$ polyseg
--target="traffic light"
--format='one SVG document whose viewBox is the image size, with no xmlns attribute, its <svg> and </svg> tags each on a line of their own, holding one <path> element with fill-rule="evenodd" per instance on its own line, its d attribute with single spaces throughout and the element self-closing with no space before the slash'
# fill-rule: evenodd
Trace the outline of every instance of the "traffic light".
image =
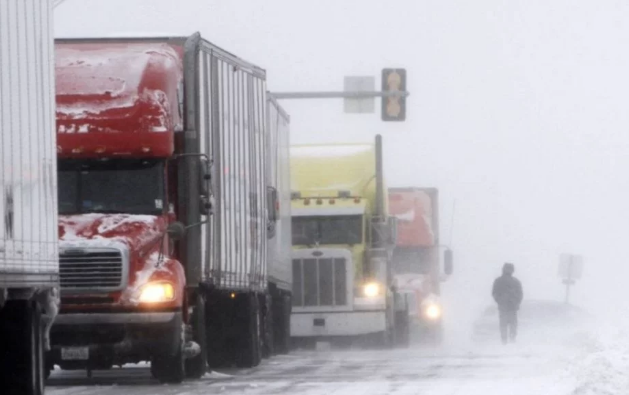
<svg viewBox="0 0 629 395">
<path fill-rule="evenodd" d="M 391 96 L 382 98 L 382 121 L 405 121 L 406 111 L 406 97 L 402 96 Z M 382 69 L 382 92 L 389 92 L 396 91 L 405 92 L 406 90 L 406 69 Z"/>
</svg>

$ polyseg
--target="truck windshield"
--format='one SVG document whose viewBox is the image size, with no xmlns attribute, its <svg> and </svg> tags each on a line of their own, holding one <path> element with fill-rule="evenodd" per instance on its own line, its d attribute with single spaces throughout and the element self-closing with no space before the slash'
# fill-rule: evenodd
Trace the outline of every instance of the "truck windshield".
<svg viewBox="0 0 629 395">
<path fill-rule="evenodd" d="M 164 161 L 152 160 L 113 160 L 109 161 L 93 160 L 60 160 L 58 166 L 58 178 L 59 214 L 66 215 L 84 213 L 108 213 L 149 214 L 156 215 L 163 212 L 165 191 L 164 184 Z"/>
<path fill-rule="evenodd" d="M 353 215 L 351 216 L 318 216 L 294 217 L 292 221 L 292 239 L 293 245 L 337 244 L 362 244 L 363 234 L 362 228 L 363 222 L 361 215 Z"/>
</svg>

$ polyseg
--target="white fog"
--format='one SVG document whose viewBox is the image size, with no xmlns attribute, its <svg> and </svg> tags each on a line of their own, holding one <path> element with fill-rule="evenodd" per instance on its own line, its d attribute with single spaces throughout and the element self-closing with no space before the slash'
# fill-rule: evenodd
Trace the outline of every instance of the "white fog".
<svg viewBox="0 0 629 395">
<path fill-rule="evenodd" d="M 209 39 L 244 58 L 262 65 L 267 71 L 270 91 L 318 91 L 341 90 L 344 75 L 377 75 L 382 67 L 405 67 L 409 75 L 408 120 L 401 124 L 383 124 L 376 115 L 344 115 L 341 100 L 284 101 L 291 118 L 291 143 L 302 143 L 370 141 L 377 132 L 384 136 L 388 184 L 392 186 L 435 186 L 441 190 L 441 242 L 452 245 L 456 254 L 456 272 L 443 293 L 456 308 L 466 309 L 469 302 L 490 303 L 490 285 L 504 261 L 514 262 L 528 297 L 562 300 L 564 290 L 557 275 L 558 255 L 564 251 L 585 256 L 585 277 L 574 287 L 573 302 L 597 311 L 622 309 L 616 301 L 624 300 L 629 267 L 625 266 L 629 192 L 625 169 L 629 168 L 628 145 L 629 56 L 622 50 L 629 37 L 629 28 L 623 22 L 629 6 L 617 1 L 502 2 L 414 1 L 229 1 L 89 1 L 69 0 L 55 11 L 57 37 L 89 37 L 127 35 L 188 34 L 198 30 Z M 457 200 L 453 233 L 450 228 L 453 202 Z"/>
<path fill-rule="evenodd" d="M 560 370 L 579 377 L 592 373 L 597 385 L 543 392 L 532 383 L 528 393 L 569 394 L 621 394 L 629 392 L 629 370 L 621 371 L 629 354 L 628 318 L 629 280 L 629 176 L 629 50 L 629 3 L 615 0 L 577 1 L 351 0 L 65 0 L 54 10 L 56 38 L 187 35 L 199 30 L 204 38 L 265 69 L 270 92 L 342 91 L 344 76 L 375 76 L 378 90 L 383 67 L 405 68 L 409 79 L 406 122 L 381 122 L 379 98 L 375 114 L 345 114 L 342 100 L 281 100 L 290 117 L 290 144 L 372 142 L 376 134 L 383 135 L 385 180 L 388 187 L 434 187 L 439 189 L 440 242 L 454 251 L 454 274 L 442 284 L 445 339 L 442 350 L 418 350 L 434 359 L 468 349 L 475 321 L 486 307 L 495 305 L 490 291 L 505 262 L 512 262 L 523 287 L 524 300 L 564 301 L 565 288 L 558 275 L 559 255 L 565 252 L 584 256 L 583 277 L 571 288 L 570 303 L 592 314 L 586 323 L 588 330 L 604 334 L 595 348 L 627 350 L 600 362 L 615 374 L 599 370 L 586 373 L 562 359 Z M 304 373 L 321 357 L 337 368 L 344 358 L 357 364 L 378 358 L 372 353 L 329 354 L 325 350 L 303 358 L 271 361 L 267 367 L 289 382 L 291 371 L 283 372 L 283 363 L 304 366 Z M 216 384 L 209 393 L 292 393 L 292 387 L 273 387 L 273 374 L 263 372 L 249 383 Z M 452 392 L 436 379 L 434 387 L 372 389 L 381 393 L 467 393 L 454 385 L 456 377 L 447 382 Z M 487 348 L 489 355 L 507 355 L 504 365 L 520 364 L 518 351 L 505 351 L 496 345 Z M 346 384 L 362 380 L 352 375 L 335 394 L 371 393 L 368 388 Z M 481 374 L 475 388 L 485 388 L 488 395 L 505 391 Z M 62 379 L 48 390 L 53 394 L 73 393 Z M 578 345 L 570 345 L 567 360 L 578 354 L 595 361 L 598 355 L 582 354 Z M 79 382 L 76 394 L 92 394 L 89 383 Z M 519 344 L 519 349 L 536 356 L 536 345 Z M 303 393 L 328 393 L 312 384 Z M 193 394 L 171 387 L 162 393 Z M 412 368 L 422 375 L 423 362 Z M 599 384 L 606 381 L 617 383 L 608 387 Z M 522 327 L 521 339 L 530 339 Z"/>
</svg>

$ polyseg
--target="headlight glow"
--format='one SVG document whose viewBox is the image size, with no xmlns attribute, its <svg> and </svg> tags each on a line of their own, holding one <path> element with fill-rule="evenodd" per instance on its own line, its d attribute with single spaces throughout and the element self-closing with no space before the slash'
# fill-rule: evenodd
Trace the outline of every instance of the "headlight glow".
<svg viewBox="0 0 629 395">
<path fill-rule="evenodd" d="M 441 307 L 436 304 L 430 304 L 425 310 L 425 314 L 428 319 L 433 320 L 437 320 L 441 315 Z"/>
<path fill-rule="evenodd" d="M 172 284 L 164 282 L 159 283 L 150 283 L 142 287 L 141 294 L 139 300 L 142 303 L 155 303 L 166 302 L 174 300 L 175 296 L 174 288 Z"/>
<path fill-rule="evenodd" d="M 373 298 L 378 296 L 380 293 L 380 287 L 378 283 L 372 282 L 373 283 L 368 283 L 364 285 L 363 291 L 365 296 L 369 298 Z"/>
</svg>

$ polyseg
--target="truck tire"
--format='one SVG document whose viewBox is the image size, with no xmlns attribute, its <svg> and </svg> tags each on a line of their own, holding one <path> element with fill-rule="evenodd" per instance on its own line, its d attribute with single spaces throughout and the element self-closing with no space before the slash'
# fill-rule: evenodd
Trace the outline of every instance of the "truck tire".
<svg viewBox="0 0 629 395">
<path fill-rule="evenodd" d="M 54 369 L 54 364 L 51 363 L 46 359 L 45 363 L 44 376 L 47 381 L 50 378 L 51 374 Z"/>
<path fill-rule="evenodd" d="M 174 355 L 162 355 L 154 356 L 151 362 L 151 373 L 153 377 L 162 383 L 175 384 L 179 384 L 184 380 L 185 376 L 184 360 L 182 350 L 178 350 L 180 351 Z"/>
<path fill-rule="evenodd" d="M 150 370 L 153 377 L 162 383 L 175 384 L 181 383 L 185 378 L 185 362 L 183 350 L 183 333 L 181 333 L 177 336 L 178 342 L 174 354 L 163 352 L 158 352 L 152 357 Z"/>
<path fill-rule="evenodd" d="M 187 378 L 197 379 L 202 377 L 207 371 L 208 362 L 207 357 L 208 353 L 207 346 L 206 316 L 205 315 L 206 310 L 205 299 L 199 294 L 196 299 L 196 305 L 191 316 L 190 321 L 192 328 L 192 340 L 198 344 L 201 350 L 198 356 L 185 360 L 185 370 Z"/>
<path fill-rule="evenodd" d="M 372 333 L 365 335 L 360 339 L 360 343 L 366 348 L 371 349 L 387 349 L 391 348 L 394 342 L 393 337 L 393 333 L 388 330 L 386 331 Z"/>
<path fill-rule="evenodd" d="M 274 312 L 274 318 L 275 350 L 276 354 L 288 354 L 290 350 L 290 320 L 292 304 L 290 295 L 283 295 L 281 294 L 275 298 L 275 302 L 273 306 Z"/>
<path fill-rule="evenodd" d="M 45 387 L 46 381 L 50 374 L 48 371 L 46 361 L 45 343 L 44 336 L 45 327 L 41 319 L 42 311 L 38 304 L 34 303 L 34 310 L 37 317 L 36 333 L 37 339 L 37 370 L 38 389 L 39 393 L 43 395 L 45 391 Z"/>
<path fill-rule="evenodd" d="M 217 292 L 213 292 L 207 295 L 205 306 L 207 361 L 210 368 L 218 368 L 231 367 L 235 362 L 235 344 L 238 337 L 237 327 L 231 323 L 236 320 L 233 315 L 236 308 L 235 301 L 228 295 Z"/>
<path fill-rule="evenodd" d="M 249 293 L 240 296 L 237 305 L 238 322 L 240 330 L 236 355 L 236 366 L 240 368 L 251 368 L 259 365 L 261 358 L 261 326 L 259 310 L 258 297 L 253 293 Z"/>
<path fill-rule="evenodd" d="M 3 387 L 12 389 L 16 394 L 35 395 L 43 395 L 45 382 L 44 372 L 43 327 L 41 323 L 41 312 L 38 305 L 34 302 L 20 300 L 7 302 L 0 312 L 0 361 L 0 375 Z"/>
<path fill-rule="evenodd" d="M 274 353 L 274 325 L 275 323 L 273 311 L 274 306 L 272 302 L 272 297 L 268 294 L 262 294 L 260 298 L 260 313 L 262 326 L 263 330 L 262 334 L 263 338 L 262 337 L 261 358 L 270 358 Z"/>
<path fill-rule="evenodd" d="M 409 319 L 407 310 L 401 311 L 395 311 L 395 346 L 405 348 L 409 347 L 410 341 L 410 330 Z"/>
</svg>

